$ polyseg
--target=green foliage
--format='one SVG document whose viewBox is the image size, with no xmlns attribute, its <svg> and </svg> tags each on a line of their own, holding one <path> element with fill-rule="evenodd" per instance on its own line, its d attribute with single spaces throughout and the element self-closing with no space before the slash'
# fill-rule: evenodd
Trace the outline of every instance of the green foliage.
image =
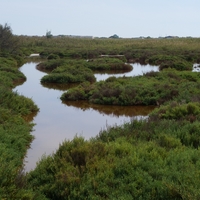
<svg viewBox="0 0 200 200">
<path fill-rule="evenodd" d="M 11 27 L 7 24 L 3 25 L 5 26 L 1 25 L 0 26 L 0 56 L 6 56 L 10 54 L 16 54 L 18 52 L 19 48 L 19 41 L 12 33 Z"/>
<path fill-rule="evenodd" d="M 199 52 L 200 54 L 199 48 L 200 38 L 181 38 L 168 40 L 166 39 L 122 39 L 118 40 L 97 38 L 92 39 L 63 37 L 51 38 L 51 40 L 47 40 L 46 37 L 31 37 L 19 36 L 22 46 L 23 52 L 30 51 L 30 48 L 34 52 L 39 52 L 43 55 L 47 56 L 52 53 L 56 54 L 63 58 L 81 58 L 88 59 L 97 58 L 102 55 L 124 55 L 128 62 L 133 62 L 148 63 L 150 59 L 155 61 L 162 60 L 162 57 L 171 57 L 172 61 L 170 65 L 179 61 L 183 63 L 186 61 L 187 66 L 184 66 L 188 69 L 192 67 L 191 63 L 195 63 L 200 61 Z"/>
<path fill-rule="evenodd" d="M 0 199 L 45 199 L 43 195 L 38 194 L 30 189 L 26 189 L 26 180 L 25 175 L 23 171 L 23 160 L 26 154 L 28 148 L 33 138 L 33 136 L 29 134 L 32 130 L 33 124 L 29 123 L 24 120 L 28 114 L 38 111 L 38 107 L 34 104 L 32 100 L 24 97 L 17 94 L 17 92 L 12 92 L 11 88 L 17 83 L 22 80 L 24 81 L 26 79 L 24 75 L 18 70 L 17 65 L 17 61 L 10 56 L 7 58 L 0 57 L 0 112 L 0 152 L 1 156 L 0 161 Z"/>
<path fill-rule="evenodd" d="M 117 40 L 109 39 L 73 39 L 65 37 L 47 39 L 43 37 L 31 37 L 19 36 L 22 54 L 27 55 L 31 52 L 38 52 L 42 55 L 49 58 L 48 61 L 38 65 L 39 69 L 52 71 L 45 79 L 49 82 L 83 82 L 77 87 L 69 90 L 62 95 L 62 99 L 74 100 L 85 99 L 94 103 L 118 105 L 160 105 L 147 119 L 139 121 L 133 119 L 130 123 L 126 123 L 121 126 L 111 127 L 100 132 L 98 136 L 87 141 L 80 137 L 76 137 L 71 141 L 64 141 L 56 152 L 49 156 L 44 156 L 37 165 L 36 169 L 25 175 L 22 170 L 24 155 L 33 138 L 30 134 L 33 124 L 23 121 L 27 114 L 38 110 L 31 100 L 12 92 L 13 82 L 24 79 L 23 75 L 16 69 L 16 60 L 10 57 L 7 50 L 0 54 L 7 58 L 0 58 L 0 152 L 0 199 L 7 199 L 135 199 L 188 199 L 195 200 L 200 199 L 200 167 L 199 156 L 200 136 L 199 132 L 200 126 L 199 120 L 200 114 L 200 90 L 199 73 L 187 72 L 182 70 L 191 70 L 192 63 L 200 62 L 199 39 L 184 39 L 164 40 L 150 39 L 146 40 L 124 39 Z M 150 72 L 139 77 L 117 78 L 112 77 L 106 80 L 91 84 L 94 79 L 92 72 L 88 67 L 92 69 L 98 68 L 102 69 L 111 67 L 120 68 L 123 62 L 118 58 L 98 58 L 102 55 L 124 55 L 127 61 L 145 63 L 154 63 L 161 66 L 162 72 Z M 69 58 L 89 59 L 89 63 L 83 60 L 69 60 Z M 174 68 L 175 70 L 163 68 Z"/>
<path fill-rule="evenodd" d="M 6 85 L 6 86 L 11 88 L 15 84 L 19 83 L 26 80 L 26 77 L 18 70 L 17 65 L 17 61 L 11 57 L 7 58 L 0 57 L 0 85 Z"/>
<path fill-rule="evenodd" d="M 37 67 L 38 69 L 42 70 L 53 71 L 51 70 L 55 69 L 60 66 L 64 64 L 65 62 L 65 60 L 63 59 L 54 59 L 46 61 L 45 61 L 38 64 Z"/>
<path fill-rule="evenodd" d="M 51 156 L 45 157 L 39 162 L 35 170 L 28 173 L 28 181 L 31 187 L 45 195 L 50 199 L 140 199 L 197 199 L 200 197 L 199 188 L 199 164 L 198 158 L 200 154 L 199 150 L 194 150 L 181 146 L 181 144 L 175 144 L 172 139 L 174 151 L 171 151 L 153 141 L 151 142 L 122 138 L 117 139 L 113 142 L 106 143 L 94 140 L 86 141 L 82 138 L 76 138 L 71 141 L 65 141 L 59 148 L 56 153 Z"/>
<path fill-rule="evenodd" d="M 21 96 L 16 93 L 11 91 L 6 88 L 2 87 L 0 87 L 0 91 L 1 95 L 0 100 L 0 106 L 1 106 L 8 109 L 12 110 L 12 112 L 16 114 L 20 114 L 21 116 L 25 116 L 32 113 L 37 111 L 39 110 L 37 106 L 35 104 L 34 105 L 32 100 L 23 96 Z"/>
<path fill-rule="evenodd" d="M 89 68 L 86 68 L 80 64 L 76 63 L 70 64 L 67 63 L 60 66 L 55 69 L 48 75 L 44 76 L 41 80 L 42 83 L 76 83 L 88 81 L 90 82 L 94 82 L 95 80 L 95 78 L 92 72 Z"/>
<path fill-rule="evenodd" d="M 84 92 L 88 100 L 93 103 L 100 104 L 123 105 L 160 105 L 171 100 L 175 100 L 180 102 L 199 101 L 199 94 L 200 96 L 199 88 L 200 84 L 199 80 L 199 73 L 187 72 L 180 72 L 173 70 L 165 70 L 161 72 L 149 72 L 143 76 L 135 77 L 123 77 L 117 78 L 111 77 L 104 81 L 97 82 L 92 85 L 82 85 L 78 87 L 82 89 L 80 90 L 69 89 L 62 97 L 65 97 L 65 100 L 78 100 L 78 91 Z M 73 92 L 76 92 L 76 95 L 73 95 Z M 74 96 L 77 96 L 77 99 L 74 99 Z M 73 99 L 70 97 L 73 96 Z"/>
<path fill-rule="evenodd" d="M 188 70 L 192 70 L 192 67 L 193 63 L 188 61 L 183 58 L 185 57 L 180 56 L 180 57 L 172 55 L 157 55 L 150 57 L 148 60 L 149 63 L 154 65 L 158 65 L 160 66 L 160 70 L 162 70 L 166 68 L 173 68 L 180 71 Z"/>
<path fill-rule="evenodd" d="M 0 161 L 1 165 L 0 170 L 0 195 L 1 199 L 34 199 L 35 194 L 33 193 L 31 189 L 25 189 L 26 183 L 25 175 L 22 170 L 23 166 L 23 160 L 27 150 L 33 138 L 33 136 L 29 134 L 32 129 L 33 124 L 29 124 L 23 120 L 23 118 L 18 114 L 12 111 L 12 109 L 3 108 L 0 104 L 0 152 L 1 156 Z"/>
<path fill-rule="evenodd" d="M 59 56 L 54 54 L 49 54 L 51 55 L 48 55 L 47 59 L 50 60 L 55 59 L 59 59 Z"/>
<path fill-rule="evenodd" d="M 87 67 L 93 70 L 132 70 L 132 66 L 128 64 L 125 64 L 123 60 L 116 58 L 103 57 L 101 58 L 94 59 L 88 60 L 88 61 L 86 65 L 86 67 Z"/>
<path fill-rule="evenodd" d="M 71 89 L 69 93 L 65 93 L 61 96 L 61 100 L 65 100 L 67 99 L 74 100 L 74 101 L 78 99 L 80 100 L 84 100 L 88 98 L 87 97 L 85 93 L 85 92 L 81 86 L 74 88 Z"/>
<path fill-rule="evenodd" d="M 196 121 L 200 116 L 200 103 L 193 103 L 191 102 L 187 104 L 179 104 L 176 102 L 171 102 L 171 103 L 165 106 L 161 106 L 161 107 L 156 109 L 152 112 L 150 116 L 153 118 L 166 119 L 176 119 L 174 120 L 182 119 L 186 119 L 192 122 Z"/>
<path fill-rule="evenodd" d="M 12 70 L 13 67 L 17 67 L 17 63 L 16 60 L 11 57 L 8 58 L 0 57 L 0 66 L 3 67 L 10 67 Z"/>
</svg>

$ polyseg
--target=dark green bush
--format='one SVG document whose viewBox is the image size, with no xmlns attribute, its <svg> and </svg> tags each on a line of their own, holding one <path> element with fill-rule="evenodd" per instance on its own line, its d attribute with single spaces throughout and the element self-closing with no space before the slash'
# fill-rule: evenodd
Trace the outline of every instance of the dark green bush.
<svg viewBox="0 0 200 200">
<path fill-rule="evenodd" d="M 59 67 L 54 70 L 48 75 L 44 76 L 41 80 L 42 83 L 76 83 L 88 81 L 90 82 L 94 82 L 95 80 L 95 78 L 91 70 L 80 65 L 72 65 L 66 64 Z"/>
<path fill-rule="evenodd" d="M 86 97 L 90 102 L 100 104 L 125 105 L 160 105 L 169 101 L 175 100 L 181 102 L 200 101 L 200 90 L 199 92 L 200 84 L 200 77 L 199 73 L 189 72 L 179 72 L 175 70 L 165 70 L 162 72 L 152 72 L 148 73 L 143 76 L 135 77 L 131 77 L 109 78 L 105 81 L 101 81 L 92 85 L 87 85 L 83 86 L 83 90 L 85 91 Z M 70 96 L 74 92 L 68 89 L 67 94 L 69 91 L 70 95 L 63 95 L 67 98 L 64 100 L 70 100 Z"/>
<path fill-rule="evenodd" d="M 43 62 L 42 62 L 37 65 L 37 68 L 41 70 L 46 70 L 53 71 L 51 70 L 55 69 L 60 66 L 64 64 L 65 62 L 65 60 L 61 59 L 54 59 L 50 60 L 47 61 Z"/>
<path fill-rule="evenodd" d="M 124 60 L 123 59 L 119 59 L 122 57 L 117 58 L 109 57 L 110 56 L 106 56 L 104 57 L 93 59 L 88 60 L 88 61 L 85 66 L 93 70 L 132 70 L 132 66 L 128 64 L 125 64 Z"/>
<path fill-rule="evenodd" d="M 54 54 L 49 54 L 51 55 L 48 55 L 47 59 L 50 60 L 55 59 L 59 59 L 60 57 L 59 56 Z"/>
<path fill-rule="evenodd" d="M 155 55 L 151 57 L 148 60 L 149 63 L 155 65 L 159 65 L 159 69 L 162 70 L 166 68 L 173 68 L 180 71 L 188 70 L 192 70 L 193 63 L 188 61 L 188 60 L 183 59 L 182 55 L 181 57 L 169 55 Z"/>
<path fill-rule="evenodd" d="M 199 151 L 182 147 L 179 142 L 171 139 L 166 138 L 164 143 L 160 146 L 154 142 L 143 142 L 131 140 L 128 141 L 124 138 L 117 139 L 113 142 L 103 143 L 99 141 L 86 141 L 82 138 L 74 138 L 74 140 L 64 142 L 53 156 L 44 157 L 38 164 L 35 170 L 28 174 L 28 178 L 29 186 L 46 195 L 47 198 L 54 199 L 115 199 L 119 198 L 124 199 L 198 199 L 200 195 L 198 188 L 200 183 L 199 180 L 199 164 L 197 157 L 199 157 Z M 167 145 L 169 149 L 164 148 L 166 142 L 169 143 L 170 139 L 172 146 Z M 168 150 L 174 148 L 174 151 Z"/>
</svg>

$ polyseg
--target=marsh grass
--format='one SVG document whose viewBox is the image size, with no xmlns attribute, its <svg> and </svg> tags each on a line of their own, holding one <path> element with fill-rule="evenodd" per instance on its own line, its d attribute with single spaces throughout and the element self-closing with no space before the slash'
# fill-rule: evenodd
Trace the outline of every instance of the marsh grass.
<svg viewBox="0 0 200 200">
<path fill-rule="evenodd" d="M 130 64 L 126 64 L 123 60 L 116 58 L 102 57 L 100 58 L 92 59 L 88 60 L 87 64 L 85 66 L 93 70 L 100 70 L 98 71 L 103 70 L 132 70 L 133 68 Z"/>
<path fill-rule="evenodd" d="M 99 135 L 86 141 L 83 137 L 76 137 L 70 141 L 64 141 L 56 152 L 49 156 L 43 156 L 35 169 L 26 175 L 22 173 L 23 159 L 28 146 L 33 138 L 30 134 L 33 126 L 22 118 L 37 110 L 31 99 L 27 99 L 10 90 L 13 86 L 13 81 L 18 79 L 21 75 L 13 69 L 9 69 L 14 60 L 10 59 L 0 62 L 0 84 L 1 91 L 0 102 L 0 151 L 1 155 L 0 162 L 0 199 L 7 199 L 133 199 L 187 199 L 196 200 L 200 199 L 200 173 L 199 150 L 200 140 L 199 131 L 200 89 L 199 74 L 183 70 L 190 70 L 190 63 L 200 63 L 199 38 L 182 38 L 169 40 L 165 39 L 150 39 L 146 40 L 128 39 L 117 40 L 105 39 L 92 39 L 52 38 L 48 40 L 44 37 L 31 37 L 19 36 L 22 56 L 34 52 L 39 52 L 41 56 L 57 59 L 49 59 L 47 65 L 40 65 L 41 69 L 47 67 L 51 71 L 50 75 L 58 76 L 56 80 L 62 80 L 61 74 L 67 75 L 67 79 L 85 81 L 78 86 L 68 90 L 62 97 L 63 99 L 76 100 L 83 99 L 95 103 L 117 105 L 160 105 L 146 120 L 133 120 L 120 126 L 107 126 L 107 130 L 100 131 Z M 82 61 L 88 59 L 97 59 L 101 55 L 124 55 L 127 61 L 146 63 L 157 62 L 163 70 L 159 72 L 149 72 L 143 76 L 128 78 L 118 78 L 112 77 L 106 80 L 91 84 L 76 71 L 76 67 L 85 75 L 88 71 Z M 69 61 L 73 58 L 79 61 Z M 78 73 L 78 78 L 72 75 Z"/>
<path fill-rule="evenodd" d="M 200 93 L 199 91 L 200 83 L 200 77 L 199 73 L 189 72 L 179 72 L 175 70 L 165 70 L 162 72 L 150 72 L 143 75 L 145 76 L 131 77 L 118 77 L 120 78 L 111 77 L 104 81 L 97 82 L 92 85 L 84 84 L 80 85 L 76 88 L 70 89 L 62 95 L 61 100 L 79 100 L 83 98 L 93 103 L 99 104 L 120 105 L 160 105 L 169 101 L 174 100 L 181 102 L 189 102 L 194 100 L 198 101 Z M 81 97 L 80 99 L 77 97 Z"/>
<path fill-rule="evenodd" d="M 44 37 L 30 37 L 20 36 L 19 39 L 21 42 L 23 52 L 32 50 L 32 52 L 40 52 L 42 55 L 47 56 L 51 54 L 57 54 L 61 58 L 78 58 L 89 59 L 96 58 L 102 55 L 124 55 L 127 60 L 131 60 L 137 62 L 147 62 L 152 56 L 156 56 L 160 55 L 164 56 L 169 55 L 175 55 L 184 59 L 192 62 L 200 60 L 199 53 L 200 53 L 199 49 L 200 39 L 198 38 L 188 38 L 166 39 L 122 39 L 118 40 L 95 38 L 96 39 L 67 38 L 69 37 L 53 38 L 50 40 L 48 40 Z"/>
<path fill-rule="evenodd" d="M 101 58 L 91 59 L 87 61 L 82 59 L 75 60 L 71 59 L 52 59 L 42 62 L 37 65 L 37 69 L 48 73 L 49 74 L 42 78 L 41 82 L 44 83 L 71 83 L 87 81 L 94 82 L 95 78 L 93 77 L 92 72 L 93 71 L 101 71 L 105 70 L 114 71 L 112 70 L 118 71 L 123 70 L 128 71 L 132 70 L 132 66 L 128 64 L 125 64 L 121 59 L 115 58 L 111 58 L 103 57 Z M 89 69 L 93 70 L 91 71 Z"/>
<path fill-rule="evenodd" d="M 1 165 L 0 170 L 0 199 L 19 199 L 27 197 L 33 197 L 34 195 L 31 190 L 25 190 L 25 175 L 21 174 L 23 167 L 23 160 L 29 147 L 33 137 L 30 133 L 34 125 L 25 120 L 27 116 L 38 111 L 38 107 L 34 104 L 32 100 L 20 95 L 16 92 L 11 92 L 14 85 L 18 84 L 22 81 L 26 81 L 26 77 L 18 70 L 18 62 L 13 58 L 4 58 L 0 57 L 0 152 L 1 156 L 0 161 Z"/>
<path fill-rule="evenodd" d="M 80 65 L 73 65 L 65 64 L 55 69 L 49 74 L 43 77 L 42 76 L 41 83 L 78 83 L 87 81 L 92 82 L 96 81 L 95 80 L 95 78 L 91 70 Z"/>
</svg>

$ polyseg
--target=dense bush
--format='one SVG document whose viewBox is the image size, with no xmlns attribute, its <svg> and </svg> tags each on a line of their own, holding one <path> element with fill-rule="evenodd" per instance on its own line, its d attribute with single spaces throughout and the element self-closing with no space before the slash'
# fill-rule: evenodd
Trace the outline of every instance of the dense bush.
<svg viewBox="0 0 200 200">
<path fill-rule="evenodd" d="M 37 195 L 41 199 L 43 198 L 42 195 L 38 194 L 30 189 L 26 189 L 26 184 L 25 175 L 23 171 L 23 161 L 27 151 L 28 146 L 29 147 L 33 137 L 30 133 L 33 127 L 33 124 L 25 121 L 26 117 L 30 114 L 34 113 L 38 111 L 38 107 L 34 104 L 32 100 L 20 95 L 16 92 L 12 92 L 12 88 L 21 81 L 25 81 L 26 77 L 18 70 L 17 65 L 18 64 L 16 60 L 9 56 L 8 58 L 4 58 L 0 57 L 0 152 L 1 156 L 0 161 L 0 199 L 37 199 Z"/>
<path fill-rule="evenodd" d="M 31 142 L 33 138 L 30 134 L 33 125 L 29 124 L 22 119 L 19 114 L 15 114 L 9 109 L 5 109 L 0 106 L 0 152 L 1 156 L 0 161 L 0 198 L 3 199 L 44 199 L 41 194 L 36 195 L 39 192 L 33 192 L 31 188 L 30 189 L 26 188 L 26 181 L 25 174 L 23 171 L 23 163 L 24 157 Z"/>
<path fill-rule="evenodd" d="M 189 70 L 191 71 L 193 66 L 193 62 L 183 59 L 185 58 L 181 56 L 180 57 L 176 56 L 168 55 L 156 55 L 158 56 L 153 56 L 148 59 L 148 61 L 150 64 L 159 65 L 160 70 L 162 70 L 166 68 L 173 68 L 180 71 Z"/>
<path fill-rule="evenodd" d="M 0 170 L 0 199 L 12 199 L 21 198 L 30 192 L 24 190 L 25 186 L 24 174 L 20 174 L 23 167 L 23 160 L 27 150 L 33 138 L 30 134 L 32 127 L 33 126 L 25 122 L 20 116 L 20 115 L 15 113 L 10 109 L 3 108 L 1 103 L 0 108 L 0 152 L 1 156 L 0 161 L 1 165 Z"/>
<path fill-rule="evenodd" d="M 79 100 L 79 92 L 84 93 L 86 98 L 93 103 L 100 104 L 123 105 L 160 105 L 164 103 L 172 100 L 176 100 L 182 102 L 199 101 L 200 94 L 199 90 L 200 84 L 199 74 L 191 72 L 180 72 L 173 70 L 165 70 L 162 72 L 149 72 L 143 76 L 135 77 L 123 77 L 117 78 L 111 77 L 104 81 L 98 82 L 92 85 L 85 84 L 83 85 L 79 85 L 77 89 L 70 89 L 62 95 L 61 100 Z M 74 98 L 76 95 L 77 99 Z"/>
<path fill-rule="evenodd" d="M 49 74 L 42 77 L 41 82 L 44 83 L 76 83 L 88 81 L 90 82 L 94 82 L 95 80 L 95 78 L 91 70 L 80 65 L 73 65 L 65 64 L 55 69 Z"/>
<path fill-rule="evenodd" d="M 59 59 L 60 57 L 59 56 L 54 54 L 50 54 L 47 58 L 49 60 L 55 59 Z"/>
<path fill-rule="evenodd" d="M 74 83 L 87 81 L 92 82 L 96 81 L 95 80 L 95 78 L 91 70 L 114 70 L 112 69 L 119 70 L 128 70 L 128 71 L 132 69 L 132 66 L 124 63 L 121 59 L 115 58 L 111 58 L 103 57 L 101 58 L 88 60 L 88 61 L 83 60 L 61 59 L 51 59 L 47 61 L 39 63 L 37 66 L 38 69 L 43 71 L 52 72 L 41 79 L 42 84 L 43 83 Z"/>
<path fill-rule="evenodd" d="M 51 60 L 46 61 L 42 62 L 41 62 L 37 65 L 37 69 L 41 70 L 45 70 L 52 71 L 54 69 L 55 69 L 60 66 L 64 64 L 65 62 L 65 60 L 63 59 L 53 59 Z"/>
<path fill-rule="evenodd" d="M 29 186 L 40 192 L 50 199 L 142 199 L 197 199 L 200 197 L 199 188 L 199 164 L 198 158 L 200 154 L 199 150 L 191 149 L 181 145 L 180 141 L 172 136 L 164 135 L 159 139 L 150 142 L 143 140 L 136 140 L 129 134 L 124 137 L 119 136 L 120 131 L 116 128 L 111 131 L 106 132 L 107 136 L 115 132 L 114 141 L 105 140 L 106 142 L 100 141 L 102 136 L 98 140 L 86 141 L 82 138 L 74 138 L 74 140 L 64 142 L 57 151 L 51 156 L 43 157 L 37 166 L 35 170 L 29 173 L 28 178 Z M 134 131 L 131 128 L 133 124 L 127 125 L 120 130 L 123 132 L 138 131 L 137 126 Z"/>
<path fill-rule="evenodd" d="M 151 118 L 153 118 L 157 117 L 160 119 L 176 119 L 174 120 L 183 119 L 187 119 L 191 122 L 193 122 L 199 119 L 200 115 L 200 103 L 193 103 L 191 102 L 186 104 L 182 104 L 175 102 L 170 102 L 168 105 L 162 106 L 154 110 L 151 114 Z"/>
<path fill-rule="evenodd" d="M 117 58 L 107 57 L 102 57 L 100 58 L 92 59 L 88 60 L 88 61 L 85 66 L 93 70 L 132 70 L 132 66 L 128 64 L 125 64 L 124 60 L 122 59 L 123 60 L 119 59 L 122 57 Z"/>
</svg>

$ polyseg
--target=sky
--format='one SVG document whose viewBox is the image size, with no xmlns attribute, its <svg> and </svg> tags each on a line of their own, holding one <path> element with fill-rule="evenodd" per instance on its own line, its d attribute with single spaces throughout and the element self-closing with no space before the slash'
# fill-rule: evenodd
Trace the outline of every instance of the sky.
<svg viewBox="0 0 200 200">
<path fill-rule="evenodd" d="M 200 0 L 55 0 L 0 0 L 0 24 L 3 25 L 6 23 L 12 28 L 13 34 L 19 35 L 40 36 L 46 35 L 46 31 L 51 31 L 52 35 L 75 35 L 101 37 L 108 37 L 116 34 L 120 37 L 129 38 L 144 36 L 145 37 L 163 37 L 167 36 L 192 37 L 200 37 L 200 16 L 199 12 L 200 4 Z"/>
</svg>

